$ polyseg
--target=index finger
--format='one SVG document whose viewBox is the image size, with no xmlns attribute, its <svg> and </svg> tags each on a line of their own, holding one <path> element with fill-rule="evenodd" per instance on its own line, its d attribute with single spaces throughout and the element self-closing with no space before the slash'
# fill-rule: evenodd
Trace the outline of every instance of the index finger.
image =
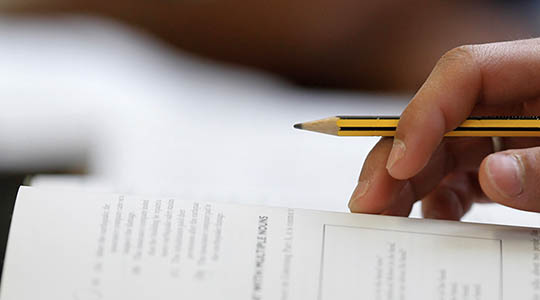
<svg viewBox="0 0 540 300">
<path fill-rule="evenodd" d="M 391 176 L 397 179 L 406 179 L 415 175 L 425 166 L 445 134 L 457 127 L 467 118 L 478 104 L 490 107 L 516 105 L 514 113 L 524 113 L 524 101 L 536 99 L 540 96 L 540 38 L 520 41 L 458 47 L 445 54 L 439 61 L 427 80 L 404 111 L 398 125 L 394 142 L 388 161 L 387 168 Z M 506 110 L 498 113 L 509 114 Z"/>
</svg>

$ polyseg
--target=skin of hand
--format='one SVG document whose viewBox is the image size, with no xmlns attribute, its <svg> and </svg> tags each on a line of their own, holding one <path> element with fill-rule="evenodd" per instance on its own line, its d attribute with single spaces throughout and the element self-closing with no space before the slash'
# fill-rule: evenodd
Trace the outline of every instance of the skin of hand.
<svg viewBox="0 0 540 300">
<path fill-rule="evenodd" d="M 440 219 L 459 220 L 475 202 L 486 202 L 491 201 L 522 210 L 540 212 L 540 142 L 540 138 L 503 138 L 504 151 L 494 153 L 491 138 L 444 138 L 443 135 L 459 125 L 470 115 L 520 115 L 525 116 L 540 115 L 540 38 L 517 41 L 458 47 L 446 53 L 438 62 L 428 78 L 404 110 L 398 125 L 395 138 L 382 138 L 372 150 L 364 163 L 358 183 L 349 203 L 351 212 L 404 216 L 409 214 L 415 201 L 422 200 L 423 217 Z"/>
<path fill-rule="evenodd" d="M 263 69 L 280 75 L 293 82 L 308 86 L 364 89 L 407 92 L 416 91 L 430 71 L 432 66 L 444 51 L 458 45 L 496 40 L 510 36 L 515 39 L 530 36 L 529 26 L 520 18 L 496 5 L 495 1 L 397 0 L 371 0 L 367 1 L 347 0 L 275 0 L 266 2 L 242 0 L 185 0 L 177 1 L 119 0 L 1 0 L 0 13 L 6 12 L 15 15 L 73 13 L 90 13 L 117 19 L 150 32 L 183 50 L 217 60 Z"/>
</svg>

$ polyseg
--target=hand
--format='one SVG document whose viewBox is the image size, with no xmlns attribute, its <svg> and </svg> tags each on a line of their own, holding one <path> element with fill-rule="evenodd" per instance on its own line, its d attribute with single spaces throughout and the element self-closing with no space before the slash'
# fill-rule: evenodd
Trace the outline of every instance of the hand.
<svg viewBox="0 0 540 300">
<path fill-rule="evenodd" d="M 192 0 L 182 1 L 114 0 L 1 0 L 0 12 L 16 14 L 59 12 L 92 14 L 113 17 L 149 31 L 187 51 L 236 64 L 243 64 L 275 72 L 297 83 L 313 86 L 349 87 L 390 91 L 410 91 L 418 88 L 436 60 L 444 50 L 459 44 L 495 40 L 508 36 L 525 37 L 535 31 L 524 18 L 507 9 L 499 9 L 495 1 L 399 0 L 369 0 L 365 1 L 343 0 L 275 0 L 266 2 L 243 0 L 220 1 Z"/>
<path fill-rule="evenodd" d="M 404 111 L 399 122 L 395 140 L 384 138 L 372 149 L 365 162 L 356 188 L 348 205 L 352 212 L 407 216 L 414 202 L 421 199 L 424 217 L 459 220 L 475 202 L 492 201 L 519 209 L 540 212 L 540 146 L 540 138 L 502 138 L 505 151 L 494 153 L 491 138 L 443 138 L 444 134 L 461 124 L 470 115 L 540 115 L 540 38 L 519 41 L 459 47 L 450 51 L 441 58 L 428 78 Z"/>
</svg>

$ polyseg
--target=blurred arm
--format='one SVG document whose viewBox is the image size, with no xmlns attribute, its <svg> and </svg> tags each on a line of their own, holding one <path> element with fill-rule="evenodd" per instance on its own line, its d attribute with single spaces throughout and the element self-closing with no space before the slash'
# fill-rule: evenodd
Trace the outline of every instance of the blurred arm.
<svg viewBox="0 0 540 300">
<path fill-rule="evenodd" d="M 239 0 L 192 0 L 176 1 L 120 0 L 116 1 L 94 0 L 3 0 L 0 8 L 12 12 L 81 12 L 109 16 L 143 28 L 188 51 L 216 59 L 260 68 L 280 74 L 300 84 L 399 91 L 411 91 L 419 87 L 440 55 L 456 45 L 527 36 L 531 35 L 515 22 L 504 17 L 502 13 L 483 8 L 474 7 L 481 1 L 469 1 L 419 0 L 404 1 L 396 0 L 363 1 L 349 0 L 301 0 L 297 1 L 277 0 L 266 2 Z"/>
</svg>

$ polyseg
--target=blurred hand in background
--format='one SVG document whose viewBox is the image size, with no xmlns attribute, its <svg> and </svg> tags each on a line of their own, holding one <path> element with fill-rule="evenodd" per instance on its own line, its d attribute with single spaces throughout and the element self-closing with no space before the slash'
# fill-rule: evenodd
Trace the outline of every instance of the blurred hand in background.
<svg viewBox="0 0 540 300">
<path fill-rule="evenodd" d="M 263 69 L 279 74 L 292 81 L 304 85 L 321 87 L 352 88 L 397 92 L 417 90 L 438 58 L 449 49 L 459 45 L 529 37 L 534 30 L 526 17 L 526 9 L 522 9 L 523 13 L 505 6 L 498 1 L 390 0 L 355 1 L 351 0 L 303 0 L 299 1 L 275 0 L 271 2 L 202 0 L 172 1 L 122 0 L 116 1 L 94 0 L 3 0 L 0 9 L 9 14 L 42 14 L 81 13 L 96 14 L 121 20 L 152 32 L 182 49 L 214 59 Z M 515 5 L 524 1 L 506 1 Z"/>
</svg>

